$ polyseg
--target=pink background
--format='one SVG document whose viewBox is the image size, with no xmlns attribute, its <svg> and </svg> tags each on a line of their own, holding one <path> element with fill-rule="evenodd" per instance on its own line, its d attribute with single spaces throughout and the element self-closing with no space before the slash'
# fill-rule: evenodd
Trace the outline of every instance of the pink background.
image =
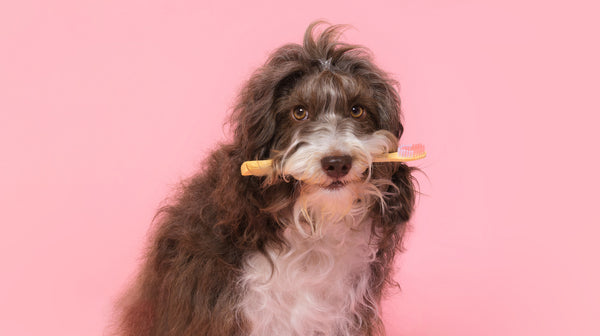
<svg viewBox="0 0 600 336">
<path fill-rule="evenodd" d="M 308 23 L 318 18 L 354 26 L 345 39 L 370 47 L 379 65 L 401 81 L 406 133 L 403 143 L 424 142 L 430 157 L 417 163 L 428 175 L 419 177 L 423 192 L 397 276 L 404 290 L 386 301 L 384 313 L 390 335 L 600 335 L 600 277 L 598 145 L 600 61 L 598 7 L 593 1 L 435 1 L 365 1 L 239 2 L 164 0 L 102 0 L 44 1 L 20 0 L 0 3 L 0 335 L 101 335 L 110 318 L 111 304 L 135 270 L 149 224 L 156 208 L 177 182 L 192 173 L 206 153 L 223 137 L 222 123 L 241 84 L 274 48 L 288 42 L 299 42 Z"/>
</svg>

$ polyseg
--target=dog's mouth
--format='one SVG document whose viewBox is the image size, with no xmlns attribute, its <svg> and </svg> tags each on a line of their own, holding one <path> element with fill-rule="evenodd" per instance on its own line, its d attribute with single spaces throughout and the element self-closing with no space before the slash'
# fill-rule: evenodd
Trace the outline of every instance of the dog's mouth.
<svg viewBox="0 0 600 336">
<path fill-rule="evenodd" d="M 326 189 L 332 191 L 340 189 L 346 186 L 347 182 L 337 180 L 323 187 Z"/>
</svg>

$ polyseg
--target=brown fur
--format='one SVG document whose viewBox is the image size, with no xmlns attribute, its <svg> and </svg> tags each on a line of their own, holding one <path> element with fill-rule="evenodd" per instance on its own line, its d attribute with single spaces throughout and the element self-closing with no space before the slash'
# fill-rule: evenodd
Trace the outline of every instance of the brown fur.
<svg viewBox="0 0 600 336">
<path fill-rule="evenodd" d="M 237 282 L 241 273 L 241 262 L 246 254 L 256 251 L 264 251 L 265 247 L 284 243 L 281 234 L 284 227 L 278 219 L 287 213 L 302 183 L 274 174 L 268 177 L 241 177 L 240 166 L 243 161 L 273 157 L 277 160 L 279 152 L 289 144 L 291 129 L 298 127 L 289 117 L 290 97 L 313 81 L 325 80 L 336 82 L 349 104 L 355 98 L 373 112 L 358 131 L 367 133 L 382 129 L 399 138 L 402 132 L 399 97 L 390 78 L 373 64 L 369 55 L 364 49 L 337 41 L 343 29 L 339 26 L 328 27 L 315 38 L 313 32 L 317 23 L 308 27 L 303 45 L 288 44 L 275 51 L 264 65 L 254 73 L 240 94 L 230 121 L 234 131 L 233 142 L 221 146 L 207 159 L 201 172 L 183 184 L 175 201 L 160 210 L 156 220 L 157 225 L 137 279 L 119 304 L 118 334 L 126 336 L 203 335 L 225 336 L 244 335 L 246 326 L 243 318 L 234 308 L 242 294 Z M 410 168 L 403 164 L 380 163 L 373 166 L 374 177 L 391 179 L 391 184 L 384 186 L 385 205 L 376 204 L 372 210 L 375 228 L 380 228 L 381 241 L 376 261 L 372 265 L 372 288 L 380 299 L 386 286 L 395 284 L 391 276 L 394 256 L 398 250 L 413 208 L 415 190 Z M 384 334 L 380 318 L 365 310 L 363 330 L 365 335 Z M 317 107 L 326 104 L 318 94 L 309 103 Z M 331 59 L 331 70 L 323 61 Z"/>
</svg>

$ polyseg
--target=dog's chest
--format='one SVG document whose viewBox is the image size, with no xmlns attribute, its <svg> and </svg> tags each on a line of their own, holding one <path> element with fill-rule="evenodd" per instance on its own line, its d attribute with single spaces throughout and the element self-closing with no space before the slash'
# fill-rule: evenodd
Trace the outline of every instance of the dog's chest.
<svg viewBox="0 0 600 336">
<path fill-rule="evenodd" d="M 251 335 L 351 335 L 359 320 L 359 311 L 377 309 L 369 289 L 370 264 L 375 258 L 376 248 L 370 240 L 370 219 L 351 228 L 344 223 L 322 223 L 323 231 L 318 238 L 302 236 L 294 227 L 287 228 L 284 235 L 289 247 L 282 250 L 269 249 L 267 252 L 271 260 L 259 252 L 249 256 L 246 261 L 242 278 L 244 292 L 240 308 L 252 329 Z"/>
</svg>

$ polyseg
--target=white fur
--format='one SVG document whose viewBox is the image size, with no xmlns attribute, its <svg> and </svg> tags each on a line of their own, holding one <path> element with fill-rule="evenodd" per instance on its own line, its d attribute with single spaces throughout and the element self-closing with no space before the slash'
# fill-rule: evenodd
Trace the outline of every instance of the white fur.
<svg viewBox="0 0 600 336">
<path fill-rule="evenodd" d="M 284 248 L 268 248 L 267 252 L 273 265 L 265 255 L 258 253 L 249 256 L 245 263 L 243 281 L 245 292 L 240 308 L 253 329 L 250 335 L 310 336 L 315 335 L 352 335 L 361 322 L 358 318 L 357 311 L 364 308 L 377 310 L 377 306 L 369 291 L 369 263 L 374 260 L 376 251 L 376 242 L 372 241 L 370 220 L 362 212 L 342 217 L 336 222 L 318 222 L 318 232 L 307 233 L 310 226 L 307 220 L 302 220 L 298 226 L 292 225 L 285 230 L 284 236 L 288 246 Z"/>
<path fill-rule="evenodd" d="M 369 289 L 370 263 L 374 261 L 377 250 L 377 237 L 372 234 L 371 219 L 367 216 L 369 208 L 375 198 L 383 198 L 375 182 L 362 174 L 371 167 L 372 155 L 387 152 L 393 145 L 385 134 L 377 132 L 361 139 L 355 136 L 352 129 L 343 125 L 339 119 L 332 115 L 316 126 L 316 132 L 312 132 L 310 138 L 295 139 L 290 148 L 301 142 L 305 144 L 282 160 L 282 175 L 291 175 L 303 182 L 301 192 L 294 205 L 291 217 L 284 220 L 286 227 L 284 233 L 285 247 L 267 246 L 266 255 L 259 253 L 250 254 L 245 260 L 241 282 L 244 291 L 239 310 L 250 324 L 251 336 L 275 335 L 280 336 L 356 335 L 361 324 L 359 311 L 372 310 L 377 314 L 377 303 Z M 325 188 L 334 181 L 321 169 L 320 159 L 328 155 L 352 155 L 353 163 L 350 172 L 341 180 L 346 183 L 343 188 L 333 189 Z"/>
<path fill-rule="evenodd" d="M 304 144 L 291 154 L 285 153 L 280 169 L 283 175 L 290 175 L 297 179 L 309 184 L 323 185 L 331 181 L 321 168 L 320 160 L 325 156 L 332 155 L 352 155 L 352 168 L 342 181 L 354 181 L 363 179 L 363 172 L 371 166 L 373 155 L 385 153 L 396 148 L 387 131 L 378 131 L 372 134 L 360 138 L 356 135 L 351 123 L 347 120 L 333 114 L 326 114 L 320 123 L 314 126 L 314 131 L 309 138 L 296 135 L 289 148 L 294 150 L 300 143 Z"/>
</svg>

